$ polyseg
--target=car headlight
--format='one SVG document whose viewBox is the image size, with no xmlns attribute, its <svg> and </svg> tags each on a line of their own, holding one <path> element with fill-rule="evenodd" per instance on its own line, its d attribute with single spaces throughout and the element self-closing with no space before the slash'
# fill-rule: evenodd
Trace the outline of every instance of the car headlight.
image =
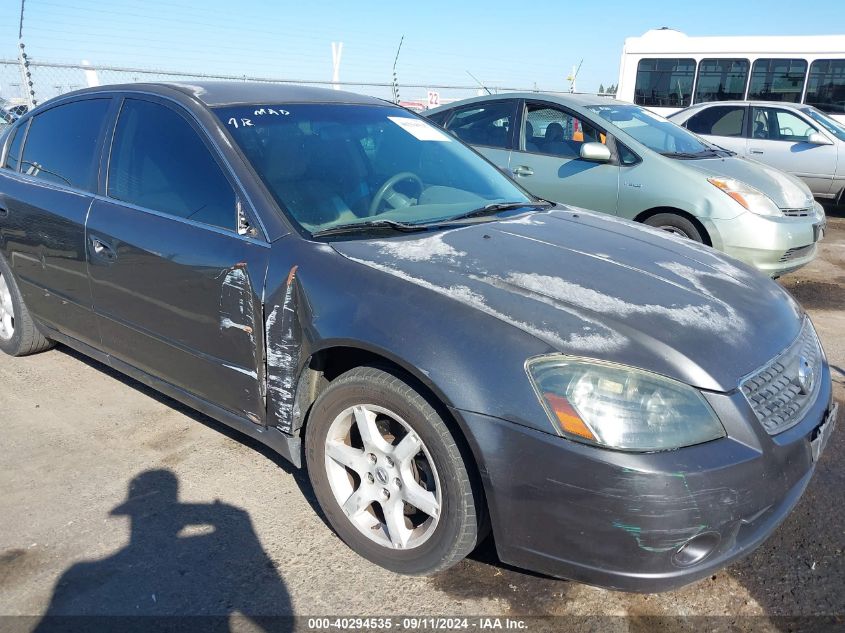
<svg viewBox="0 0 845 633">
<path fill-rule="evenodd" d="M 686 384 L 644 370 L 606 362 L 558 355 L 550 355 L 529 360 L 526 366 L 530 378 L 556 430 L 569 439 L 615 449 L 634 451 L 654 451 L 676 449 L 724 437 L 726 433 L 715 413 L 698 390 Z"/>
<path fill-rule="evenodd" d="M 709 183 L 720 189 L 744 208 L 749 211 L 756 214 L 770 216 L 782 216 L 781 211 L 774 201 L 763 193 L 756 189 L 742 182 L 732 178 L 711 177 L 707 179 Z"/>
</svg>

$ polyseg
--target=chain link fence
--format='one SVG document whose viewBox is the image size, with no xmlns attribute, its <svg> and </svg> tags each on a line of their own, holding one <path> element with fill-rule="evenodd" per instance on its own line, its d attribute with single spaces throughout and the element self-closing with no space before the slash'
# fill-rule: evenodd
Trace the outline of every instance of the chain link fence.
<svg viewBox="0 0 845 633">
<path fill-rule="evenodd" d="M 0 99 L 6 102 L 6 106 L 28 106 L 80 88 L 101 85 L 127 83 L 170 81 L 185 82 L 205 80 L 242 81 L 306 85 L 325 87 L 336 86 L 340 89 L 389 100 L 393 100 L 393 85 L 388 82 L 337 82 L 302 79 L 285 79 L 269 77 L 242 76 L 106 66 L 44 62 L 29 60 L 25 66 L 18 60 L 0 59 Z M 400 105 L 419 110 L 489 92 L 494 94 L 516 91 L 532 91 L 527 88 L 494 86 L 444 85 L 400 84 L 398 90 Z"/>
</svg>

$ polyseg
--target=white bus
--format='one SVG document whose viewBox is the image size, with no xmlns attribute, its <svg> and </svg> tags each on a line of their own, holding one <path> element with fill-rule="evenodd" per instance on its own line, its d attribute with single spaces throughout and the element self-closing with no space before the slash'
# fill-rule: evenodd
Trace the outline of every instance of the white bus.
<svg viewBox="0 0 845 633">
<path fill-rule="evenodd" d="M 845 35 L 800 36 L 692 37 L 675 30 L 663 28 L 646 32 L 642 37 L 626 38 L 622 51 L 617 98 L 644 106 L 662 115 L 667 116 L 694 103 L 724 100 L 767 100 L 809 104 L 845 123 Z"/>
</svg>

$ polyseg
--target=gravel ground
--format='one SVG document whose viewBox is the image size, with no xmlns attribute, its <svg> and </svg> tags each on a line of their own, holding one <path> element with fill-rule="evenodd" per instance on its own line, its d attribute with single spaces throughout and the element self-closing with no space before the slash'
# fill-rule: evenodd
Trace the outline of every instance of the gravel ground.
<svg viewBox="0 0 845 633">
<path fill-rule="evenodd" d="M 841 419 L 805 496 L 784 525 L 756 553 L 707 579 L 677 591 L 654 595 L 635 595 L 608 591 L 511 569 L 497 561 L 489 543 L 453 569 L 431 578 L 401 577 L 375 567 L 348 550 L 321 521 L 306 477 L 265 448 L 105 367 L 62 347 L 24 360 L 0 356 L 0 456 L 0 615 L 147 613 L 159 614 L 436 615 L 730 616 L 726 621 L 746 630 L 792 630 L 796 625 L 777 616 L 832 615 L 845 627 L 845 471 L 840 461 L 845 445 Z M 829 231 L 816 262 L 781 281 L 811 313 L 833 368 L 836 400 L 845 402 L 845 225 L 844 215 L 831 213 Z M 629 620 L 619 620 L 622 630 L 642 630 Z M 30 628 L 39 620 L 18 620 Z"/>
</svg>

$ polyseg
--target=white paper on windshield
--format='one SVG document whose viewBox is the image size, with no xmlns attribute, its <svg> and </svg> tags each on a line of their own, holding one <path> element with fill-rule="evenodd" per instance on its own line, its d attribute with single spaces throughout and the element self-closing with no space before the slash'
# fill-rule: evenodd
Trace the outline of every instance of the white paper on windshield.
<svg viewBox="0 0 845 633">
<path fill-rule="evenodd" d="M 421 120 L 411 118 L 391 116 L 387 118 L 419 140 L 426 141 L 431 141 L 450 142 L 451 140 L 448 136 L 431 125 Z"/>
</svg>

